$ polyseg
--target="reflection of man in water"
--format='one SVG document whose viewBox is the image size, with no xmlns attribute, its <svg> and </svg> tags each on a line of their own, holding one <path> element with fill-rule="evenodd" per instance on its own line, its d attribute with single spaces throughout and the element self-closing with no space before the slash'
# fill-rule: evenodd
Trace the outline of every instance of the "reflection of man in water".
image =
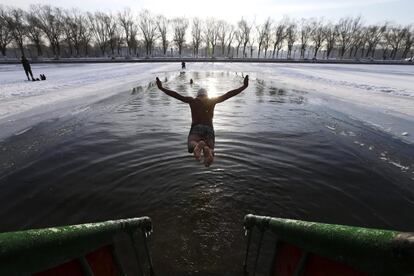
<svg viewBox="0 0 414 276">
<path fill-rule="evenodd" d="M 247 74 L 242 87 L 230 91 L 218 97 L 209 98 L 206 90 L 202 88 L 197 92 L 197 96 L 195 98 L 191 97 L 185 97 L 174 91 L 169 90 L 163 87 L 161 82 L 157 76 L 156 82 L 159 89 L 168 95 L 190 105 L 192 118 L 192 123 L 188 138 L 188 151 L 194 154 L 195 160 L 200 160 L 202 152 L 204 156 L 204 163 L 206 167 L 210 166 L 212 164 L 214 157 L 214 153 L 215 135 L 213 125 L 213 118 L 215 105 L 224 101 L 240 93 L 248 87 L 249 79 Z"/>
<path fill-rule="evenodd" d="M 30 64 L 28 60 L 27 60 L 25 56 L 22 56 L 21 58 L 21 62 L 23 66 L 25 73 L 29 81 L 30 81 L 29 75 L 29 73 L 33 82 L 35 80 L 32 73 Z"/>
</svg>

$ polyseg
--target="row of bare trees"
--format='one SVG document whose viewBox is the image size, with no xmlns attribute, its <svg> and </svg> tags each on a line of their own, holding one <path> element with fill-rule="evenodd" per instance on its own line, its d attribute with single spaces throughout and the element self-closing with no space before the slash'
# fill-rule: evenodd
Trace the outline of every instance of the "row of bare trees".
<svg viewBox="0 0 414 276">
<path fill-rule="evenodd" d="M 21 55 L 28 53 L 32 56 L 44 56 L 46 51 L 54 57 L 112 56 L 132 56 L 141 55 L 146 56 L 191 55 L 195 57 L 213 57 L 302 58 L 372 58 L 395 59 L 412 56 L 414 37 L 414 29 L 412 25 L 403 26 L 389 23 L 370 25 L 364 24 L 361 17 L 352 18 L 347 17 L 334 22 L 326 22 L 321 19 L 307 19 L 295 20 L 288 18 L 276 21 L 269 18 L 259 25 L 243 18 L 236 24 L 231 24 L 225 20 L 192 18 L 177 17 L 169 19 L 162 15 L 155 15 L 145 9 L 137 15 L 128 8 L 116 13 L 94 12 L 83 12 L 76 9 L 64 9 L 47 5 L 31 5 L 28 10 L 17 8 L 0 6 L 0 51 L 4 57 L 7 49 L 17 49 Z"/>
</svg>

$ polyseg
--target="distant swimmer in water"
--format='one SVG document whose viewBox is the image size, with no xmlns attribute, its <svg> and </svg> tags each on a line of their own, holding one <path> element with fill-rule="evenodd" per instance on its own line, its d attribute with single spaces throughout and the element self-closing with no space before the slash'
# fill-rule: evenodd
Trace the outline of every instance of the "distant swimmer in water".
<svg viewBox="0 0 414 276">
<path fill-rule="evenodd" d="M 207 168 L 213 163 L 214 155 L 215 135 L 213 125 L 213 118 L 215 105 L 239 94 L 248 87 L 249 79 L 247 74 L 244 79 L 244 85 L 238 88 L 230 91 L 220 96 L 212 98 L 208 98 L 208 94 L 206 90 L 202 88 L 198 90 L 197 95 L 195 98 L 188 96 L 183 96 L 176 92 L 163 87 L 161 82 L 157 76 L 156 83 L 159 89 L 168 95 L 190 105 L 192 118 L 192 123 L 188 138 L 188 152 L 193 153 L 196 160 L 200 160 L 203 153 L 204 159 L 204 164 Z"/>
<path fill-rule="evenodd" d="M 35 80 L 32 73 L 31 67 L 29 62 L 25 56 L 22 56 L 21 58 L 21 62 L 23 66 L 25 73 L 29 81 L 30 81 L 29 75 L 30 73 L 31 79 L 32 81 L 36 81 Z"/>
</svg>

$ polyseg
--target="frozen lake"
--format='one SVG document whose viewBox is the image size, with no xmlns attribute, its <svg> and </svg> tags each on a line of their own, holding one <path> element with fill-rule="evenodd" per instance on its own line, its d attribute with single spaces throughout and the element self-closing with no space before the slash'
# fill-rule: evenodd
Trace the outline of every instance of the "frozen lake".
<svg viewBox="0 0 414 276">
<path fill-rule="evenodd" d="M 323 105 L 328 105 L 369 124 L 407 140 L 414 142 L 414 135 L 401 136 L 402 133 L 413 134 L 414 102 L 414 66 L 406 65 L 346 65 L 324 64 L 269 64 L 197 63 L 189 64 L 189 71 L 216 71 L 258 74 L 260 79 L 272 80 L 281 88 L 286 89 L 310 92 L 316 101 Z M 157 74 L 178 71 L 179 64 L 165 63 L 127 64 L 36 64 L 32 66 L 35 75 L 42 73 L 46 74 L 49 79 L 45 82 L 28 82 L 20 65 L 0 65 L 0 123 L 14 121 L 20 118 L 26 118 L 26 124 L 21 123 L 17 124 L 12 123 L 11 132 L 18 132 L 21 127 L 29 126 L 34 122 L 40 121 L 51 116 L 62 116 L 64 111 L 72 112 L 88 104 L 129 89 L 152 80 Z M 3 136 L 11 133 L 3 130 Z M 51 112 L 59 110 L 56 114 Z"/>
<path fill-rule="evenodd" d="M 148 215 L 153 219 L 154 231 L 150 244 L 153 254 L 155 269 L 163 275 L 182 275 L 186 272 L 226 272 L 239 276 L 245 246 L 242 227 L 243 216 L 248 213 L 343 224 L 413 231 L 414 227 L 411 214 L 414 210 L 414 66 L 288 64 L 207 64 L 188 63 L 186 72 L 179 72 L 180 64 L 149 64 L 112 64 L 32 65 L 35 74 L 45 73 L 48 81 L 28 82 L 20 65 L 0 66 L 0 215 L 2 219 L 1 231 Z M 186 140 L 191 122 L 190 111 L 187 105 L 165 95 L 153 85 L 156 75 L 169 87 L 185 95 L 194 95 L 200 87 L 205 87 L 213 97 L 240 86 L 244 74 L 250 74 L 250 85 L 244 92 L 216 107 L 214 123 L 216 134 L 216 162 L 207 170 L 187 153 Z"/>
</svg>

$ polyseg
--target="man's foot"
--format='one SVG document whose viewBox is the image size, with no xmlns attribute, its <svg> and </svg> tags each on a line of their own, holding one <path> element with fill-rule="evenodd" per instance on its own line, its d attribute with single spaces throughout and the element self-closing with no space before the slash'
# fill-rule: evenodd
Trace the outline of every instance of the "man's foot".
<svg viewBox="0 0 414 276">
<path fill-rule="evenodd" d="M 204 158 L 204 163 L 205 167 L 209 167 L 213 162 L 214 158 L 212 151 L 213 150 L 208 147 L 209 146 L 204 146 L 203 150 Z"/>
<path fill-rule="evenodd" d="M 194 151 L 193 151 L 195 159 L 198 161 L 201 159 L 201 152 L 205 145 L 205 142 L 201 140 L 201 142 L 200 140 L 194 148 Z"/>
</svg>

